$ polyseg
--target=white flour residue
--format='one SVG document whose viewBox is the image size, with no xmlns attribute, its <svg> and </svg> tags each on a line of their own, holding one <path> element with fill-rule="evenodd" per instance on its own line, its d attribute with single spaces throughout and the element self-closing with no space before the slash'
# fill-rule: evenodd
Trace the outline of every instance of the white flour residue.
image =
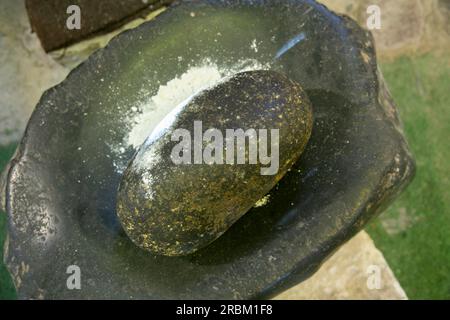
<svg viewBox="0 0 450 320">
<path fill-rule="evenodd" d="M 149 168 L 158 162 L 161 156 L 157 151 L 157 148 L 151 148 L 143 154 L 138 154 L 133 163 L 133 167 L 134 166 L 140 167 L 144 162 Z M 143 184 L 142 185 L 144 189 L 148 199 L 154 199 L 154 191 L 151 187 L 154 182 L 153 175 L 147 170 L 142 171 L 142 180 Z"/>
<path fill-rule="evenodd" d="M 268 69 L 254 60 L 244 60 L 229 69 L 221 69 L 207 58 L 202 65 L 198 66 L 192 67 L 180 76 L 159 87 L 157 94 L 141 105 L 138 109 L 143 110 L 132 120 L 135 124 L 128 135 L 127 144 L 137 149 L 153 131 L 160 122 L 175 108 L 186 102 L 190 98 L 206 88 L 211 87 L 217 84 L 224 78 L 239 72 L 260 69 Z"/>
<path fill-rule="evenodd" d="M 255 53 L 258 53 L 258 44 L 256 39 L 254 39 L 251 43 L 250 47 L 253 51 L 254 50 Z"/>
<path fill-rule="evenodd" d="M 253 59 L 244 59 L 239 61 L 231 67 L 224 68 L 219 66 L 210 59 L 206 59 L 198 65 L 190 67 L 186 72 L 178 76 L 165 84 L 160 86 L 156 94 L 140 104 L 131 107 L 132 114 L 129 118 L 129 124 L 130 130 L 123 142 L 114 153 L 117 154 L 117 159 L 121 158 L 122 151 L 131 147 L 136 150 L 149 138 L 147 142 L 149 143 L 159 137 L 170 125 L 176 118 L 177 113 L 188 103 L 190 99 L 203 90 L 215 86 L 225 78 L 240 72 L 255 70 L 267 70 L 270 66 L 267 64 L 264 65 Z M 118 172 L 122 172 L 126 164 L 114 162 L 114 164 Z M 153 163 L 155 159 L 150 159 L 146 156 L 142 164 L 145 165 Z"/>
<path fill-rule="evenodd" d="M 133 120 L 134 124 L 131 130 L 126 141 L 128 145 L 138 148 L 146 139 L 151 134 L 153 130 L 164 117 L 173 109 L 179 105 L 188 98 L 199 91 L 220 81 L 222 77 L 216 65 L 210 64 L 206 64 L 201 66 L 191 68 L 187 72 L 176 78 L 170 81 L 165 85 L 159 87 L 157 94 L 137 108 L 142 112 L 137 114 Z"/>
</svg>

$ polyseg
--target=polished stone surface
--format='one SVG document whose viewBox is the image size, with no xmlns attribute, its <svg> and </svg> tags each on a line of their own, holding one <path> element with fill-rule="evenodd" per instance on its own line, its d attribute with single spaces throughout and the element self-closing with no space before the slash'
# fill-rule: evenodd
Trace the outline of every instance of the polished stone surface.
<svg viewBox="0 0 450 320">
<path fill-rule="evenodd" d="M 403 136 L 395 108 L 377 70 L 371 37 L 350 20 L 338 17 L 312 1 L 291 1 L 262 7 L 257 1 L 239 7 L 231 3 L 221 4 L 212 1 L 207 4 L 187 3 L 170 9 L 154 20 L 120 36 L 69 75 L 67 80 L 44 95 L 33 116 L 8 176 L 7 206 L 10 222 L 6 260 L 21 298 L 262 298 L 271 296 L 309 277 L 334 250 L 361 229 L 368 220 L 387 206 L 409 182 L 414 172 L 414 164 Z M 301 159 L 272 192 L 269 203 L 248 213 L 217 241 L 194 255 L 182 258 L 159 257 L 144 253 L 133 245 L 121 229 L 116 217 L 114 198 L 121 175 L 115 170 L 110 145 L 118 144 L 126 133 L 123 118 L 131 101 L 139 100 L 140 88 L 153 89 L 156 79 L 166 82 L 187 68 L 187 64 L 199 62 L 205 57 L 212 57 L 222 64 L 229 64 L 241 58 L 255 58 L 299 82 L 306 90 L 313 104 L 315 119 L 312 137 Z M 80 266 L 83 276 L 83 291 L 70 291 L 66 289 L 67 267 L 73 264 Z M 132 156 L 134 150 L 128 150 L 120 157 L 124 162 Z M 184 62 L 173 68 L 182 51 Z M 260 43 L 256 51 L 252 45 L 255 39 Z"/>
<path fill-rule="evenodd" d="M 172 122 L 149 136 L 129 164 L 120 183 L 117 200 L 117 213 L 124 230 L 133 242 L 141 248 L 157 254 L 172 256 L 187 255 L 205 247 L 222 235 L 274 187 L 300 157 L 310 137 L 313 119 L 311 104 L 301 86 L 280 73 L 266 70 L 258 70 L 239 73 L 199 92 L 187 102 L 176 107 Z"/>
</svg>

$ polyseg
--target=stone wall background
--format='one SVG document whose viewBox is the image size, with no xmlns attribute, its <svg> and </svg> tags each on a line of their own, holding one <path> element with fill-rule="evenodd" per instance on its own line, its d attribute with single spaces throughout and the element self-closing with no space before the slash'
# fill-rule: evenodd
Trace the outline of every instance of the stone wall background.
<svg viewBox="0 0 450 320">
<path fill-rule="evenodd" d="M 318 0 L 330 9 L 342 14 L 346 14 L 356 20 L 361 25 L 366 27 L 368 15 L 367 8 L 371 5 L 378 5 L 381 10 L 381 29 L 372 31 L 374 35 L 377 47 L 378 56 L 382 59 L 393 59 L 401 55 L 422 54 L 431 51 L 440 52 L 447 55 L 450 51 L 450 0 Z"/>
<path fill-rule="evenodd" d="M 63 80 L 69 71 L 44 52 L 36 35 L 32 34 L 23 0 L 1 0 L 0 5 L 0 146 L 19 141 L 31 113 L 43 92 Z"/>
</svg>

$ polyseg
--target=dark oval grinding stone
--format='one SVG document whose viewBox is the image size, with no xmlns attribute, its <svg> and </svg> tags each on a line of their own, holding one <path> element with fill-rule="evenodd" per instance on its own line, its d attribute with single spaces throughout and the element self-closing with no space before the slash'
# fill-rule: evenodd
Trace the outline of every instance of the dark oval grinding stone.
<svg viewBox="0 0 450 320">
<path fill-rule="evenodd" d="M 312 112 L 309 100 L 299 84 L 292 81 L 278 72 L 261 70 L 240 73 L 210 89 L 202 92 L 192 99 L 178 114 L 176 119 L 164 133 L 155 139 L 149 139 L 140 149 L 125 172 L 119 189 L 117 212 L 124 229 L 135 244 L 142 248 L 158 254 L 173 256 L 190 254 L 214 241 L 242 216 L 280 180 L 301 154 L 311 134 L 312 122 Z M 205 138 L 202 143 L 217 142 L 217 148 L 209 145 L 214 150 L 201 148 L 207 157 L 193 162 L 194 121 L 201 122 L 202 135 L 208 129 L 217 129 L 221 137 Z M 273 156 L 272 163 L 261 163 L 257 156 L 263 144 L 251 151 L 253 157 L 250 162 L 250 139 L 257 142 L 261 129 L 266 131 L 268 149 L 265 155 Z M 188 160 L 182 163 L 175 162 L 170 158 L 175 146 L 181 143 L 187 148 Z M 227 130 L 239 130 L 253 135 L 246 139 L 245 149 L 239 149 L 234 135 L 227 135 Z M 173 141 L 172 134 L 179 128 L 186 129 L 190 136 L 188 140 Z M 227 156 L 230 150 L 226 141 L 227 136 L 233 144 L 232 159 Z M 240 151 L 245 162 L 239 164 L 237 155 Z M 273 129 L 278 130 L 277 137 L 270 135 Z M 223 154 L 216 156 L 219 151 Z"/>
</svg>

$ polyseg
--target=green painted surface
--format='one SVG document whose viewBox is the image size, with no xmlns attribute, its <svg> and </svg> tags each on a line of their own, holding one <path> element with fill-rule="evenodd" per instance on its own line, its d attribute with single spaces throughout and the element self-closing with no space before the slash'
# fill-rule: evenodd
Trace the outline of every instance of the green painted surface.
<svg viewBox="0 0 450 320">
<path fill-rule="evenodd" d="M 404 57 L 392 63 L 383 64 L 382 69 L 394 99 L 398 105 L 403 122 L 406 136 L 417 161 L 417 171 L 416 178 L 403 195 L 385 212 L 370 225 L 367 229 L 377 245 L 381 249 L 399 281 L 410 299 L 450 299 L 450 145 L 449 141 L 450 127 L 450 59 L 431 55 L 416 58 Z"/>
<path fill-rule="evenodd" d="M 14 288 L 10 277 L 3 263 L 3 246 L 5 238 L 6 230 L 6 217 L 4 212 L 0 212 L 0 261 L 0 299 L 14 299 L 16 296 Z M 0 146 L 0 172 L 1 172 L 13 154 L 15 150 L 16 146 L 14 144 L 9 146 Z"/>
</svg>

